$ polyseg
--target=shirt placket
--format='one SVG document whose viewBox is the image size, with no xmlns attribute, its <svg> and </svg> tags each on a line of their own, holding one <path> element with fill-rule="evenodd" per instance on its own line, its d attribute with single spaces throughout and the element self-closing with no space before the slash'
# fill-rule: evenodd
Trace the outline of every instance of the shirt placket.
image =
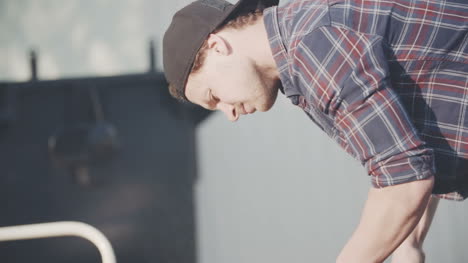
<svg viewBox="0 0 468 263">
<path fill-rule="evenodd" d="M 325 114 L 309 103 L 307 101 L 304 96 L 300 95 L 290 96 L 290 98 L 293 104 L 301 108 L 309 117 L 314 123 L 326 133 L 333 138 L 336 138 L 337 132 L 333 125 L 333 123 L 331 119 L 324 115 Z"/>
</svg>

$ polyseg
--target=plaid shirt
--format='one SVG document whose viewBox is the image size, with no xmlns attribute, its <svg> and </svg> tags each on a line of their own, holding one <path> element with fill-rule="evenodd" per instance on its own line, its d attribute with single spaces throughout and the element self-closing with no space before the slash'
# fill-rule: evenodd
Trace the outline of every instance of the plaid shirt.
<svg viewBox="0 0 468 263">
<path fill-rule="evenodd" d="M 264 19 L 272 51 L 279 70 L 284 93 L 296 105 L 300 106 L 311 119 L 343 148 L 361 162 L 371 176 L 373 187 L 384 187 L 423 179 L 436 175 L 433 193 L 447 199 L 462 200 L 468 196 L 468 2 L 464 0 L 380 0 L 293 0 L 265 10 Z"/>
</svg>

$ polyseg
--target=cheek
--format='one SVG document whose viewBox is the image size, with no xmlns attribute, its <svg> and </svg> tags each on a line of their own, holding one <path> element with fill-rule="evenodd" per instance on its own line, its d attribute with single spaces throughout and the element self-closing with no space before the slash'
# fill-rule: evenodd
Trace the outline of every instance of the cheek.
<svg viewBox="0 0 468 263">
<path fill-rule="evenodd" d="M 255 71 L 251 69 L 247 66 L 243 67 L 239 67 L 238 70 L 230 69 L 232 71 L 224 74 L 218 74 L 217 76 L 213 76 L 213 82 L 209 84 L 212 86 L 216 85 L 216 90 L 220 93 L 216 95 L 227 102 L 234 102 L 256 100 L 264 96 L 264 91 L 262 83 L 260 77 Z M 221 70 L 217 72 L 221 73 Z"/>
</svg>

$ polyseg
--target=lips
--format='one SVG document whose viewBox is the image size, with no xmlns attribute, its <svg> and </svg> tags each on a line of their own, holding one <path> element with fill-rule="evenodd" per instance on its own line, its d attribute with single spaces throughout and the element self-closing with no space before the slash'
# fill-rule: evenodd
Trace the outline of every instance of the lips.
<svg viewBox="0 0 468 263">
<path fill-rule="evenodd" d="M 245 108 L 244 104 L 241 104 L 238 110 L 239 113 L 243 115 L 246 115 L 247 113 L 245 109 Z"/>
</svg>

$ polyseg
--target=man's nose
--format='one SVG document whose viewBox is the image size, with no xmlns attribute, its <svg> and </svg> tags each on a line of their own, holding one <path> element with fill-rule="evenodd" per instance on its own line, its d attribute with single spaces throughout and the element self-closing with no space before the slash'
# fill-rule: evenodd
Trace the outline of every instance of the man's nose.
<svg viewBox="0 0 468 263">
<path fill-rule="evenodd" d="M 217 104 L 217 108 L 225 114 L 230 121 L 237 121 L 239 117 L 239 113 L 236 110 L 234 106 L 226 103 L 220 102 Z"/>
</svg>

